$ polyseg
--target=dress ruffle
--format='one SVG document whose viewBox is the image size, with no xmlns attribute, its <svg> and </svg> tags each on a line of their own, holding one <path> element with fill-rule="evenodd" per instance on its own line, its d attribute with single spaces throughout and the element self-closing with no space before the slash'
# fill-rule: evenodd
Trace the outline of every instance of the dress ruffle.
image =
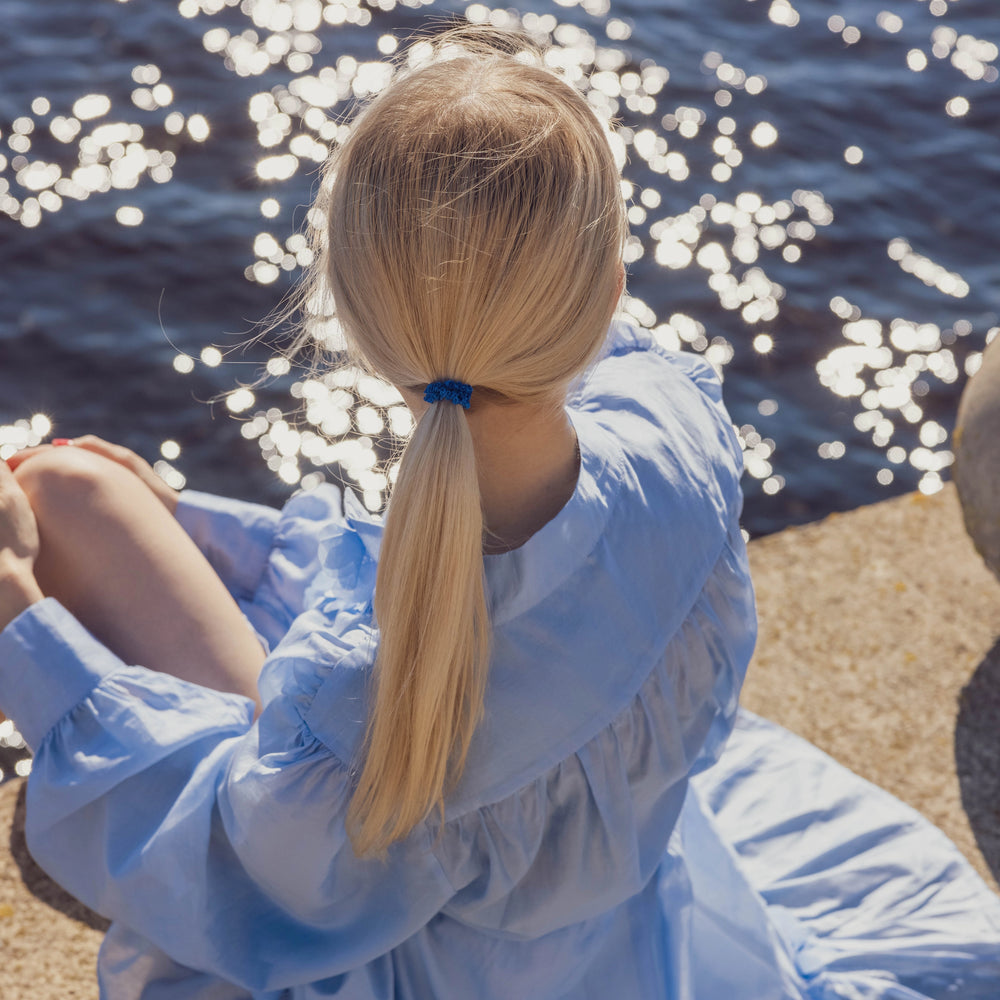
<svg viewBox="0 0 1000 1000">
<path fill-rule="evenodd" d="M 741 710 L 731 738 L 718 763 L 693 781 L 699 835 L 686 840 L 696 899 L 722 901 L 727 910 L 739 886 L 751 887 L 802 981 L 802 992 L 812 1000 L 855 998 L 994 1000 L 1000 996 L 1000 902 L 951 842 L 917 811 L 847 769 L 814 746 L 773 723 Z M 729 855 L 730 872 L 709 864 L 702 845 L 713 841 Z"/>
</svg>

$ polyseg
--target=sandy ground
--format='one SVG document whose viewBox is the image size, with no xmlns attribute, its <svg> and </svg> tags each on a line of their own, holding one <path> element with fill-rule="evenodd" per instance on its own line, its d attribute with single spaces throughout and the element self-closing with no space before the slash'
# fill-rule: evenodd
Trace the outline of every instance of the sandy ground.
<svg viewBox="0 0 1000 1000">
<path fill-rule="evenodd" d="M 760 640 L 743 701 L 747 706 L 810 739 L 849 767 L 910 803 L 939 825 L 995 888 L 1000 863 L 1000 586 L 979 560 L 965 534 L 954 489 L 950 486 L 934 497 L 909 495 L 752 542 L 751 553 L 761 620 Z M 104 923 L 48 881 L 26 852 L 23 833 L 23 780 L 0 786 L 0 946 L 3 959 L 0 1000 L 97 1000 L 94 965 Z"/>
<path fill-rule="evenodd" d="M 760 617 L 759 643 L 744 692 L 743 705 L 800 733 L 855 771 L 917 808 L 948 834 L 994 889 L 1000 866 L 1000 584 L 984 566 L 965 533 L 953 485 L 931 497 L 911 494 L 757 540 L 749 546 Z"/>
</svg>

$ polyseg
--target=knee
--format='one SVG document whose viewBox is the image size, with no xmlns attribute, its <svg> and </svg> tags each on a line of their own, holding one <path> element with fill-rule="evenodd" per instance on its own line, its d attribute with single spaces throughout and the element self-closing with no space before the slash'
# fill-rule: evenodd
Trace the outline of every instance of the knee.
<svg viewBox="0 0 1000 1000">
<path fill-rule="evenodd" d="M 116 478 L 123 470 L 104 457 L 85 450 L 71 447 L 48 449 L 30 457 L 17 468 L 14 474 L 18 483 L 27 495 L 37 518 L 44 518 L 48 515 L 60 517 L 92 508 L 99 498 L 114 491 Z"/>
</svg>

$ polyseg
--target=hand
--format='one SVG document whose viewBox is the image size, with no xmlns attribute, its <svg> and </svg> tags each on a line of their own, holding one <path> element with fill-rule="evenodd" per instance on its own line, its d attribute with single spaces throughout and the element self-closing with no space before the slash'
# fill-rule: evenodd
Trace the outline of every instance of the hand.
<svg viewBox="0 0 1000 1000">
<path fill-rule="evenodd" d="M 176 513 L 179 495 L 178 491 L 167 485 L 146 461 L 137 454 L 126 447 L 108 442 L 94 435 L 86 435 L 79 438 L 22 450 L 17 452 L 6 461 L 12 471 L 33 455 L 56 446 L 60 443 L 94 452 L 117 463 L 132 472 L 149 487 L 172 515 Z"/>
<path fill-rule="evenodd" d="M 16 481 L 13 474 L 6 464 L 0 461 L 0 628 L 4 627 L 27 607 L 43 597 L 34 576 L 33 566 L 39 550 L 39 536 L 35 517 L 27 497 Z"/>
</svg>

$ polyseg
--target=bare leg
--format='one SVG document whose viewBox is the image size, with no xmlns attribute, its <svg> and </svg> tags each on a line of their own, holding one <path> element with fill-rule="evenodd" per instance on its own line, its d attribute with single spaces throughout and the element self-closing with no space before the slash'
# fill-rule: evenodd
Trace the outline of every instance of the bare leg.
<svg viewBox="0 0 1000 1000">
<path fill-rule="evenodd" d="M 127 663 L 144 666 L 219 690 L 241 693 L 257 701 L 256 683 L 264 658 L 263 650 L 235 602 L 205 558 L 159 500 L 138 477 L 115 462 L 83 449 L 59 448 L 30 457 L 17 468 L 15 475 L 31 502 L 39 525 L 41 547 L 35 574 L 44 594 L 57 598 L 94 635 Z"/>
</svg>

